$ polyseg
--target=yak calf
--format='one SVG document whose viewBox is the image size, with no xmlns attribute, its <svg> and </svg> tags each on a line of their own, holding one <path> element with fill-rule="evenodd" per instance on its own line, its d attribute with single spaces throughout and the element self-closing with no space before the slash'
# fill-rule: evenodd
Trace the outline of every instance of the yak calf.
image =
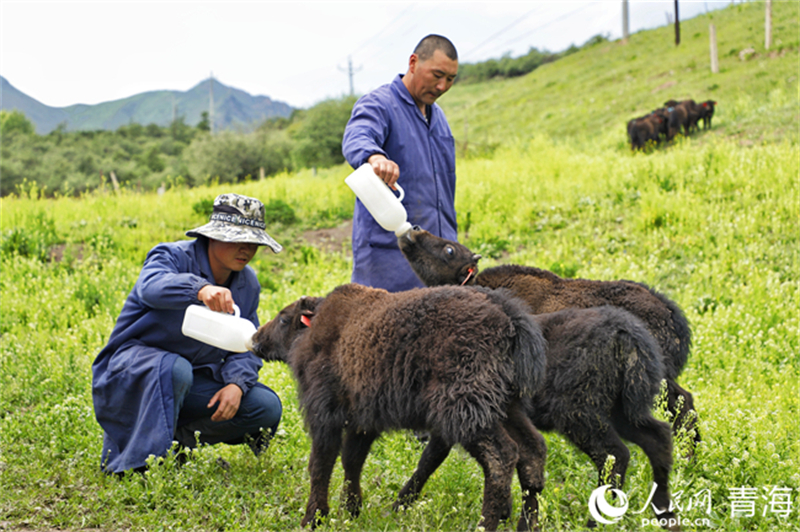
<svg viewBox="0 0 800 532">
<path fill-rule="evenodd" d="M 630 120 L 627 125 L 627 131 L 632 150 L 639 149 L 646 149 L 648 142 L 658 143 L 660 139 L 661 134 L 667 135 L 667 119 L 659 113 L 654 112 L 644 116 Z"/>
<path fill-rule="evenodd" d="M 538 430 L 554 430 L 565 436 L 592 460 L 598 470 L 598 486 L 605 484 L 602 475 L 607 456 L 615 457 L 610 480 L 613 487 L 622 488 L 631 454 L 620 438 L 634 442 L 644 451 L 650 462 L 656 487 L 652 501 L 660 517 L 668 520 L 676 516 L 670 509 L 668 481 L 672 463 L 672 441 L 669 424 L 654 419 L 651 412 L 652 398 L 658 391 L 664 370 L 660 349 L 641 321 L 623 309 L 607 306 L 587 309 L 572 309 L 532 316 L 541 328 L 547 344 L 547 367 L 544 387 L 530 398 L 525 398 L 526 411 Z M 423 453 L 419 467 L 400 493 L 400 499 L 409 502 L 414 500 L 427 479 L 446 457 L 451 448 L 440 438 L 433 437 Z"/>
<path fill-rule="evenodd" d="M 699 116 L 703 121 L 703 129 L 706 130 L 711 128 L 711 122 L 714 114 L 716 102 L 712 100 L 708 100 L 698 105 L 699 112 Z"/>
<path fill-rule="evenodd" d="M 493 531 L 511 512 L 511 482 L 515 467 L 525 499 L 518 526 L 523 530 L 536 521 L 537 497 L 544 484 L 545 441 L 526 416 L 521 397 L 536 393 L 545 375 L 545 342 L 523 303 L 497 291 L 449 287 L 421 289 L 396 294 L 355 284 L 340 286 L 324 298 L 302 298 L 288 306 L 254 334 L 254 353 L 264 359 L 288 362 L 298 383 L 300 403 L 312 442 L 309 466 L 311 489 L 303 524 L 315 526 L 318 518 L 329 513 L 328 492 L 331 473 L 340 450 L 345 473 L 346 507 L 355 516 L 361 508 L 360 474 L 371 445 L 384 431 L 399 429 L 429 431 L 431 436 L 449 447 L 458 443 L 478 461 L 484 473 L 483 527 Z"/>
<path fill-rule="evenodd" d="M 691 343 L 691 332 L 687 321 L 679 306 L 662 294 L 642 284 L 629 281 L 596 281 L 580 279 L 564 279 L 546 270 L 516 265 L 504 265 L 478 272 L 477 262 L 481 257 L 459 243 L 441 238 L 416 227 L 398 239 L 398 245 L 419 278 L 428 286 L 463 284 L 475 285 L 491 288 L 505 288 L 527 303 L 534 314 L 542 314 L 570 308 L 584 308 L 611 305 L 623 308 L 642 320 L 661 348 L 667 386 L 668 407 L 674 414 L 673 429 L 676 433 L 681 426 L 694 431 L 695 443 L 700 440 L 692 394 L 675 382 L 687 361 Z"/>
</svg>

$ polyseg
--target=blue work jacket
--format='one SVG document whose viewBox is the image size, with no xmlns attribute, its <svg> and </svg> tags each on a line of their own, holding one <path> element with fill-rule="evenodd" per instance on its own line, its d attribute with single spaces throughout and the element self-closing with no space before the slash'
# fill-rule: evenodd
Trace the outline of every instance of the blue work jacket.
<svg viewBox="0 0 800 532">
<path fill-rule="evenodd" d="M 192 241 L 159 244 L 148 253 L 140 275 L 125 303 L 107 344 L 99 353 L 93 364 L 92 394 L 96 418 L 104 431 L 102 466 L 108 472 L 120 472 L 143 466 L 149 455 L 163 456 L 171 446 L 174 436 L 172 365 L 179 355 L 190 361 L 195 371 L 204 368 L 223 385 L 235 383 L 246 393 L 257 381 L 262 362 L 252 353 L 231 353 L 184 336 L 181 331 L 185 309 L 192 304 L 203 304 L 196 298 L 199 291 L 204 285 L 215 284 L 208 258 L 207 239 L 202 237 Z M 235 304 L 240 307 L 241 315 L 258 327 L 257 309 L 260 289 L 254 270 L 248 266 L 242 271 L 232 273 L 229 286 Z"/>
<path fill-rule="evenodd" d="M 455 143 L 442 109 L 434 103 L 430 108 L 430 122 L 425 119 L 402 81 L 402 75 L 398 75 L 391 84 L 384 85 L 359 99 L 355 104 L 343 138 L 343 155 L 353 168 L 359 168 L 372 154 L 382 154 L 398 164 L 400 173 L 398 182 L 405 192 L 403 203 L 408 215 L 408 221 L 438 236 L 452 240 L 457 240 L 457 227 L 455 207 Z M 354 262 L 352 281 L 358 283 L 395 292 L 423 286 L 400 251 L 394 233 L 386 231 L 376 222 L 358 198 L 354 212 L 352 241 Z"/>
</svg>

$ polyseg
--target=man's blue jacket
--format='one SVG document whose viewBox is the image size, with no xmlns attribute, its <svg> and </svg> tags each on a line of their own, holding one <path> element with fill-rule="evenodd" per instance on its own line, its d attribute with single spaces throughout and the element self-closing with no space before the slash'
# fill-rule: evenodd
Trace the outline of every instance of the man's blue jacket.
<svg viewBox="0 0 800 532">
<path fill-rule="evenodd" d="M 233 354 L 186 337 L 180 332 L 185 311 L 190 304 L 203 304 L 196 299 L 202 286 L 215 283 L 208 258 L 207 239 L 202 237 L 192 241 L 159 244 L 149 252 L 139 277 L 125 303 L 107 344 L 99 353 L 92 366 L 93 377 L 92 390 L 95 415 L 104 432 L 102 466 L 108 472 L 120 472 L 143 466 L 149 455 L 163 456 L 172 444 L 174 433 L 172 366 L 178 355 L 191 361 L 194 371 L 203 368 L 224 385 L 235 383 L 246 393 L 257 381 L 262 362 L 252 353 Z M 242 271 L 232 273 L 230 288 L 234 302 L 240 307 L 241 315 L 258 327 L 257 309 L 261 287 L 252 268 L 248 266 Z"/>
<path fill-rule="evenodd" d="M 398 75 L 391 84 L 384 85 L 359 99 L 354 107 L 343 138 L 343 154 L 353 168 L 359 168 L 372 154 L 382 154 L 398 164 L 400 172 L 398 182 L 405 192 L 403 203 L 407 211 L 409 222 L 446 239 L 457 240 L 457 225 L 454 205 L 455 193 L 455 143 L 442 109 L 434 103 L 430 108 L 430 122 L 425 119 L 402 81 L 402 75 Z M 385 231 L 374 219 L 361 202 L 357 199 L 354 213 L 353 240 L 354 267 L 352 277 L 354 282 L 395 292 L 423 286 L 399 250 L 394 233 Z"/>
</svg>

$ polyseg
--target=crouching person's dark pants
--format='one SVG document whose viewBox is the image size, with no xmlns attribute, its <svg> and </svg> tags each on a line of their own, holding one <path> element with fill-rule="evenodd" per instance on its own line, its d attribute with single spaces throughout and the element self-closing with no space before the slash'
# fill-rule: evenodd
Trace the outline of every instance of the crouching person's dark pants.
<svg viewBox="0 0 800 532">
<path fill-rule="evenodd" d="M 172 369 L 175 410 L 175 440 L 187 448 L 195 448 L 198 443 L 213 444 L 220 443 L 235 444 L 248 443 L 257 455 L 266 448 L 270 439 L 277 429 L 282 413 L 282 405 L 276 393 L 261 383 L 257 383 L 243 396 L 238 410 L 234 417 L 226 421 L 217 422 L 210 420 L 218 405 L 208 408 L 209 400 L 225 385 L 213 379 L 203 370 L 193 371 L 191 364 L 184 358 L 178 357 Z"/>
</svg>

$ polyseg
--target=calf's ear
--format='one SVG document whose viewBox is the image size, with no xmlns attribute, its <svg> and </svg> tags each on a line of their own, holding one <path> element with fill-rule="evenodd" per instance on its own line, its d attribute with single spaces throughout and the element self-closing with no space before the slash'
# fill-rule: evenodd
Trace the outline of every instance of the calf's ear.
<svg viewBox="0 0 800 532">
<path fill-rule="evenodd" d="M 317 297 L 301 296 L 299 304 L 301 312 L 302 314 L 305 311 L 312 311 L 312 315 L 317 306 L 324 298 Z"/>
</svg>

